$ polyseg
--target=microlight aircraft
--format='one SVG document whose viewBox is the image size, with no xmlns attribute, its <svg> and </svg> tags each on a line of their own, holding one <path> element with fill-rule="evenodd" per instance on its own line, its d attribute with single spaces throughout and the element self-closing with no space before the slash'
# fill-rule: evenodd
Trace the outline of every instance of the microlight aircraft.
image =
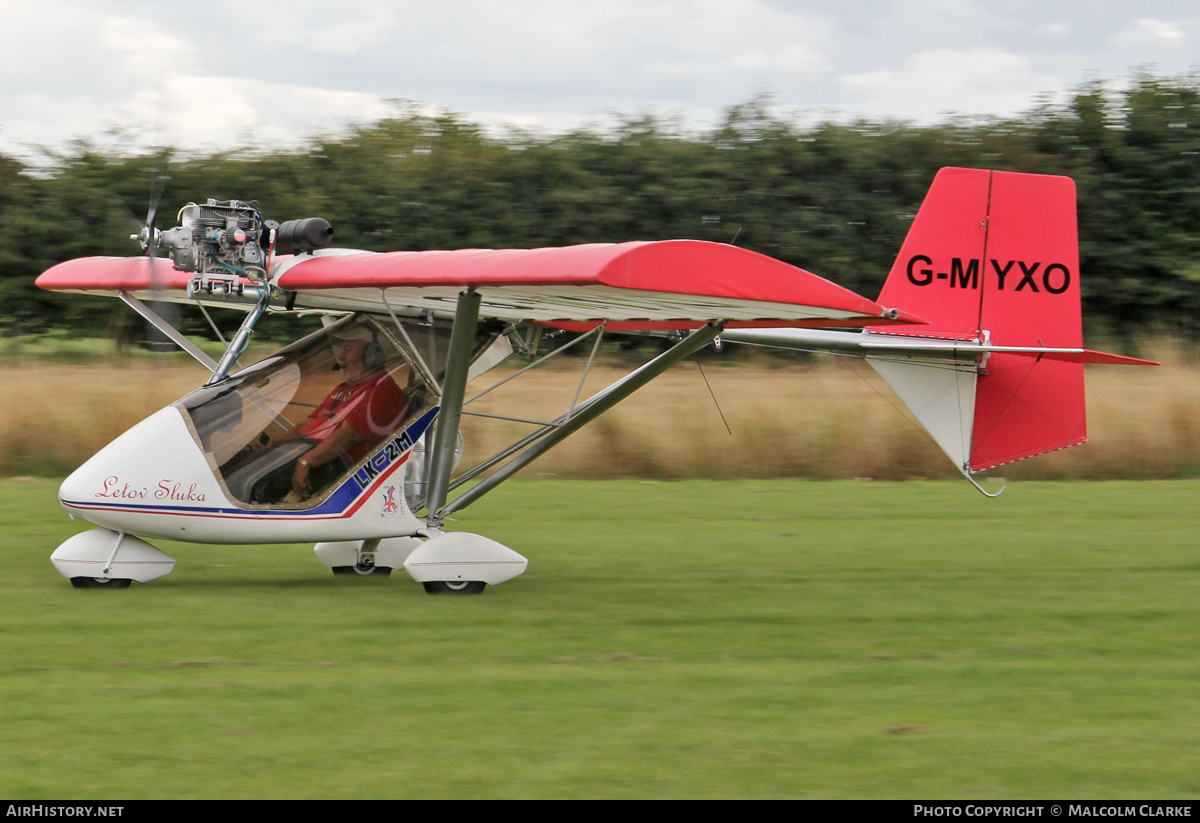
<svg viewBox="0 0 1200 823">
<path fill-rule="evenodd" d="M 476 593 L 524 573 L 527 558 L 485 536 L 443 529 L 445 521 L 683 358 L 724 341 L 862 356 L 881 375 L 967 479 L 988 468 L 1086 442 L 1083 364 L 1149 362 L 1083 349 L 1074 183 L 1069 178 L 953 168 L 939 172 L 876 302 L 803 270 L 735 246 L 688 240 L 583 245 L 560 248 L 373 253 L 328 247 L 333 229 L 318 217 L 275 224 L 253 204 L 236 201 L 186 205 L 179 226 L 161 233 L 150 218 L 140 235 L 143 257 L 74 259 L 47 270 L 36 282 L 45 289 L 117 296 L 213 372 L 205 385 L 125 432 L 65 479 L 58 496 L 68 514 L 98 527 L 68 539 L 51 555 L 54 566 L 78 588 L 123 588 L 169 574 L 175 561 L 142 538 L 237 544 L 311 542 L 319 559 L 337 574 L 387 574 L 402 567 L 431 593 Z M 606 334 L 666 334 L 671 347 L 588 399 L 576 397 L 560 417 L 538 422 L 529 435 L 456 475 L 461 449 L 460 422 L 474 400 L 514 374 L 468 399 L 466 385 L 516 354 L 532 359 L 517 375 L 575 345 L 591 347 L 585 377 Z M 144 303 L 147 299 L 244 309 L 247 316 L 220 360 L 215 362 Z M 260 318 L 278 312 L 320 313 L 325 327 L 255 364 L 233 370 Z M 577 333 L 556 348 L 548 329 Z"/>
</svg>

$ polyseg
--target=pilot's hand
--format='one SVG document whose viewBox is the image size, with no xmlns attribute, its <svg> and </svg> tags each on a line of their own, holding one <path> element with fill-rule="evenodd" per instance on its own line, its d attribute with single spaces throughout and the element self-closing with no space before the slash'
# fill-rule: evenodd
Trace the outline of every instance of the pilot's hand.
<svg viewBox="0 0 1200 823">
<path fill-rule="evenodd" d="M 299 494 L 306 494 L 311 490 L 310 471 L 310 464 L 302 457 L 297 463 L 294 470 L 292 481 L 292 486 L 294 491 Z"/>
</svg>

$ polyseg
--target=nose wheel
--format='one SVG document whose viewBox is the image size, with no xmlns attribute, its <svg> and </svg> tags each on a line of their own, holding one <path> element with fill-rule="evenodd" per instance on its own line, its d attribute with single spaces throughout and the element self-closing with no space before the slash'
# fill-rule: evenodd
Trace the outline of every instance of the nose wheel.
<svg viewBox="0 0 1200 823">
<path fill-rule="evenodd" d="M 73 587 L 79 589 L 128 589 L 133 580 L 146 583 L 170 573 L 175 566 L 175 560 L 137 536 L 104 529 L 93 529 L 73 536 L 60 545 L 51 556 L 51 561 L 59 573 L 70 580 Z"/>
<path fill-rule="evenodd" d="M 444 594 L 467 595 L 482 593 L 486 587 L 486 583 L 479 581 L 430 581 L 422 583 L 427 594 Z"/>
<path fill-rule="evenodd" d="M 133 580 L 124 578 L 105 578 L 83 577 L 74 577 L 70 579 L 74 588 L 79 589 L 128 589 Z"/>
</svg>

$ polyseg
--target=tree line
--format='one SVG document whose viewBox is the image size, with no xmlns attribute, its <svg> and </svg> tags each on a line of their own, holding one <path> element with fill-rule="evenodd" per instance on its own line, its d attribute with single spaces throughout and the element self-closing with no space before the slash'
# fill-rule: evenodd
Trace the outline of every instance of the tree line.
<svg viewBox="0 0 1200 823">
<path fill-rule="evenodd" d="M 1200 73 L 1170 78 L 1140 73 L 1115 92 L 1098 83 L 1081 86 L 1063 102 L 1043 104 L 1015 118 L 953 119 L 931 127 L 891 121 L 824 122 L 807 127 L 773 114 L 768 99 L 760 98 L 729 108 L 716 128 L 700 133 L 686 132 L 667 118 L 630 116 L 612 128 L 550 135 L 513 131 L 497 136 L 459 115 L 430 116 L 399 103 L 393 115 L 334 136 L 314 137 L 299 149 L 243 151 L 189 156 L 170 150 L 136 156 L 79 142 L 36 169 L 0 155 L 0 312 L 8 335 L 67 328 L 86 335 L 111 332 L 112 302 L 41 292 L 32 285 L 39 272 L 62 260 L 85 255 L 135 255 L 139 247 L 128 238 L 143 224 L 156 179 L 168 171 L 158 209 L 160 227 L 168 228 L 179 205 L 207 198 L 257 200 L 268 219 L 321 216 L 333 223 L 336 245 L 382 251 L 445 248 L 511 248 L 675 238 L 730 242 L 795 264 L 872 298 L 876 295 L 936 170 L 951 165 L 1071 176 L 1078 186 L 1081 264 L 1085 315 L 1091 331 L 1129 335 L 1150 328 L 1195 337 L 1200 322 Z"/>
</svg>

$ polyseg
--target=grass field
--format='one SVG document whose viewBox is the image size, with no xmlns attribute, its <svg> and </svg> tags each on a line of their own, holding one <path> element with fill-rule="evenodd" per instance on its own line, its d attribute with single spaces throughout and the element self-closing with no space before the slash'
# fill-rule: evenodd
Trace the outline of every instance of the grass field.
<svg viewBox="0 0 1200 823">
<path fill-rule="evenodd" d="M 56 507 L 54 481 L 3 479 L 0 490 L 0 798 L 642 797 L 1193 798 L 1200 795 L 1200 563 L 1196 547 L 1198 482 L 1015 483 L 1000 500 L 986 501 L 962 482 L 744 481 L 518 481 L 488 496 L 453 525 L 499 539 L 532 559 L 528 574 L 475 598 L 429 597 L 403 573 L 388 579 L 333 578 L 304 546 L 243 548 L 160 544 L 180 562 L 172 576 L 122 592 L 74 591 L 48 563 L 53 547 L 80 528 Z"/>
</svg>

